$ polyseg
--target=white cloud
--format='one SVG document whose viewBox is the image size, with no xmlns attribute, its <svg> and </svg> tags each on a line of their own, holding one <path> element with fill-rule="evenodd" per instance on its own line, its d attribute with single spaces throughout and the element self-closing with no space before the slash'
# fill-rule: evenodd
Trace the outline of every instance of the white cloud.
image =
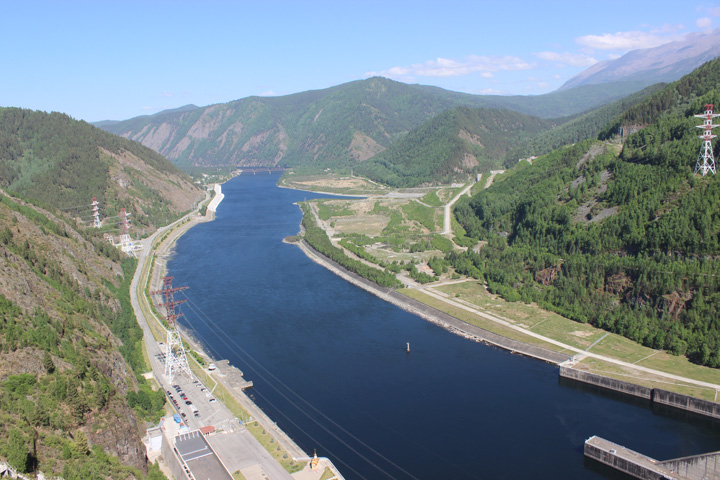
<svg viewBox="0 0 720 480">
<path fill-rule="evenodd" d="M 259 96 L 278 96 L 278 94 L 272 90 L 268 90 L 259 94 Z"/>
<path fill-rule="evenodd" d="M 534 54 L 538 57 L 544 60 L 552 61 L 564 65 L 579 66 L 583 66 L 585 67 L 590 66 L 598 62 L 595 58 L 584 54 L 575 54 L 567 52 L 561 53 L 548 51 L 545 51 Z"/>
<path fill-rule="evenodd" d="M 159 92 L 161 93 L 159 95 L 163 97 L 174 97 L 174 93 L 172 92 L 167 91 L 163 92 Z"/>
<path fill-rule="evenodd" d="M 701 17 L 703 18 L 699 18 L 696 22 L 697 27 L 702 29 L 706 29 L 711 27 L 712 25 L 712 18 L 708 17 Z"/>
<path fill-rule="evenodd" d="M 598 50 L 613 50 L 626 51 L 638 49 L 655 47 L 682 38 L 682 35 L 661 35 L 637 31 L 609 33 L 599 35 L 587 35 L 576 38 L 576 42 L 585 47 Z"/>
<path fill-rule="evenodd" d="M 377 72 L 366 72 L 366 77 L 378 75 L 398 79 L 411 79 L 415 77 L 452 77 L 463 76 L 478 72 L 485 78 L 492 78 L 492 73 L 503 70 L 510 71 L 531 69 L 535 67 L 535 63 L 529 63 L 518 57 L 510 56 L 476 56 L 472 55 L 461 61 L 451 59 L 441 58 L 407 66 L 400 66 Z"/>
</svg>

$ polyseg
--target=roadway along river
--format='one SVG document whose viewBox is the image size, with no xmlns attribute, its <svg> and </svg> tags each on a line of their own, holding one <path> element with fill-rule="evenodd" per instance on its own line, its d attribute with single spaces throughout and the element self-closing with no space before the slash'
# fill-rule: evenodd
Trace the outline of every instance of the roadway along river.
<svg viewBox="0 0 720 480">
<path fill-rule="evenodd" d="M 255 385 L 252 394 L 257 402 L 306 452 L 330 457 L 348 480 L 355 479 L 578 479 L 613 478 L 613 473 L 583 461 L 583 441 L 595 434 L 661 460 L 720 449 L 720 429 L 717 422 L 654 410 L 644 404 L 558 381 L 558 368 L 463 339 L 381 300 L 348 283 L 309 260 L 296 246 L 281 243 L 284 237 L 299 232 L 300 212 L 294 202 L 321 195 L 276 188 L 277 175 L 240 176 L 223 185 L 224 197 L 214 222 L 198 225 L 181 238 L 168 265 L 175 286 L 189 285 L 184 294 L 190 301 L 180 308 L 187 315 L 179 320 L 194 330 L 209 352 L 238 366 Z M 412 353 L 405 353 L 406 341 L 411 343 Z"/>
</svg>

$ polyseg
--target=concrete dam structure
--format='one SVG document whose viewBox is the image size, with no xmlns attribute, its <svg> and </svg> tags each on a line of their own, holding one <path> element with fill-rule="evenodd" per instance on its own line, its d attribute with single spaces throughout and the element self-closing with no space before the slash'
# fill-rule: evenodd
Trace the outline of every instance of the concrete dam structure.
<svg viewBox="0 0 720 480">
<path fill-rule="evenodd" d="M 659 461 L 597 436 L 594 436 L 585 441 L 584 452 L 585 456 L 636 478 L 644 480 L 720 480 L 720 452 L 699 455 L 663 461 Z"/>
</svg>

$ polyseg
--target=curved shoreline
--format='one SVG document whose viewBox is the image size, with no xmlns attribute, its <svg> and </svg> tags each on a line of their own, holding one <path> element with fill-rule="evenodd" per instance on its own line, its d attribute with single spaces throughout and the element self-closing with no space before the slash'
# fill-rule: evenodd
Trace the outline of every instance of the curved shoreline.
<svg viewBox="0 0 720 480">
<path fill-rule="evenodd" d="M 495 346 L 509 351 L 557 365 L 570 360 L 572 356 L 559 353 L 526 343 L 511 339 L 470 324 L 416 300 L 401 294 L 391 289 L 382 287 L 346 269 L 312 248 L 304 239 L 299 242 L 295 242 L 308 258 L 356 286 L 363 289 L 385 301 L 391 303 L 408 312 L 416 315 L 455 334 L 471 340 Z"/>
</svg>

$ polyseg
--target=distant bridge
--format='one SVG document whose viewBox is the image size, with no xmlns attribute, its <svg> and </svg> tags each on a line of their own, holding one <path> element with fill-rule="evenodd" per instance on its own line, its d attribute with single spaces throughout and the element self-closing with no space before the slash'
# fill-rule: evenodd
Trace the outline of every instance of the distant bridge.
<svg viewBox="0 0 720 480">
<path fill-rule="evenodd" d="M 283 167 L 243 167 L 237 169 L 236 172 L 239 175 L 251 175 L 264 174 L 281 173 L 287 169 Z"/>
</svg>

